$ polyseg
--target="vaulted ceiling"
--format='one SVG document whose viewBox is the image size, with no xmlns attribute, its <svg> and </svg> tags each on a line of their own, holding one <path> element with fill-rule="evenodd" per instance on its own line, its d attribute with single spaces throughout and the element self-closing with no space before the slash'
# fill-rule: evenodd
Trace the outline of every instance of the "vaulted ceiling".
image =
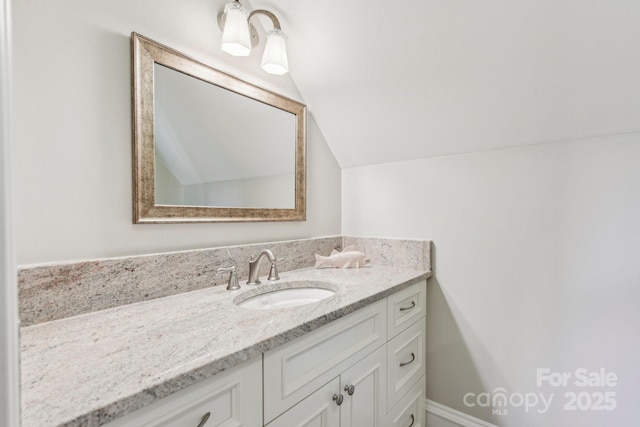
<svg viewBox="0 0 640 427">
<path fill-rule="evenodd" d="M 251 0 L 252 7 L 272 10 L 280 19 L 288 40 L 291 76 L 341 166 L 348 167 L 548 142 L 640 130 L 640 2 L 629 0 L 483 0 L 434 0 L 398 2 L 377 0 Z"/>
</svg>

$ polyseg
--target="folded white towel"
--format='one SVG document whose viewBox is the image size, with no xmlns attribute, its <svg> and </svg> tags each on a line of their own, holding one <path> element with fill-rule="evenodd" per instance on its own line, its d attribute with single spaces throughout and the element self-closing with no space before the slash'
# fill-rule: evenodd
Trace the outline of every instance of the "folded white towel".
<svg viewBox="0 0 640 427">
<path fill-rule="evenodd" d="M 370 259 L 363 253 L 355 250 L 354 246 L 348 246 L 341 252 L 334 249 L 329 257 L 315 254 L 316 261 L 315 268 L 359 268 L 364 266 L 370 262 Z"/>
</svg>

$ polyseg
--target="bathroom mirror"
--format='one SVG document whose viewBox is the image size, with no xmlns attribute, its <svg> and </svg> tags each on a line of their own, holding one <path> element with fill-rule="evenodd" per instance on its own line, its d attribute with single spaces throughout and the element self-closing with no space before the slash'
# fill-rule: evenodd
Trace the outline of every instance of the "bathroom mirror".
<svg viewBox="0 0 640 427">
<path fill-rule="evenodd" d="M 305 141 L 306 107 L 302 104 L 229 75 L 136 33 L 132 33 L 133 89 L 133 223 L 220 222 L 245 221 L 292 221 L 305 219 L 306 174 Z"/>
</svg>

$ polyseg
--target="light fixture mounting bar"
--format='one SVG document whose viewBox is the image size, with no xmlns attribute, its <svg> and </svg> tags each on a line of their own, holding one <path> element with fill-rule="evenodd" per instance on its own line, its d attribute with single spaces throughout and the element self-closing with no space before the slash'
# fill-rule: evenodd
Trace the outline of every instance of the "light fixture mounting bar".
<svg viewBox="0 0 640 427">
<path fill-rule="evenodd" d="M 250 21 L 252 17 L 258 14 L 263 14 L 269 17 L 273 23 L 274 29 L 281 30 L 280 22 L 279 21 L 277 17 L 271 12 L 267 10 L 261 9 L 256 9 L 258 10 L 253 10 L 249 15 L 247 20 Z"/>
</svg>

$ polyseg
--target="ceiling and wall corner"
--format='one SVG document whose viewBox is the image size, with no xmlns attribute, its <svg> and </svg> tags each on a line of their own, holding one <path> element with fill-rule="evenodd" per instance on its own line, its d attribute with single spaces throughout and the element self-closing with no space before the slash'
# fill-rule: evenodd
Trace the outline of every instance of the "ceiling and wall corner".
<svg viewBox="0 0 640 427">
<path fill-rule="evenodd" d="M 436 0 L 400 2 L 356 0 L 346 1 L 266 0 L 259 3 L 281 15 L 283 29 L 288 35 L 291 74 L 342 168 L 606 135 L 640 130 L 640 53 L 638 49 L 640 3 L 626 0 L 599 1 L 589 0 L 461 1 Z"/>
</svg>

